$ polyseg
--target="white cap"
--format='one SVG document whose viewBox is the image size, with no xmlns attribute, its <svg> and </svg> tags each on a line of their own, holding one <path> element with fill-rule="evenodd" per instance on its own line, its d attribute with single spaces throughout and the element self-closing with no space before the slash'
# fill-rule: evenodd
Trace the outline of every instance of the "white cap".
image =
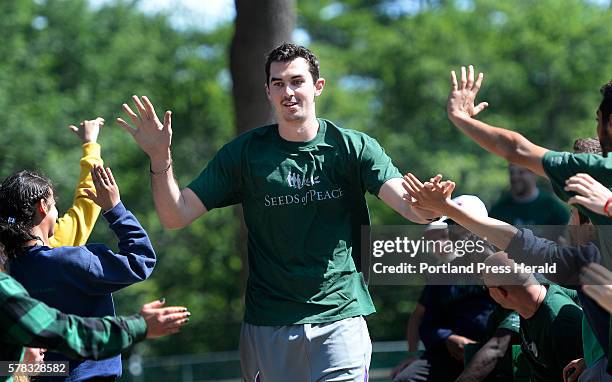
<svg viewBox="0 0 612 382">
<path fill-rule="evenodd" d="M 435 230 L 448 229 L 448 224 L 441 218 L 438 219 L 431 222 L 424 227 L 424 232 Z"/>
<path fill-rule="evenodd" d="M 451 199 L 456 203 L 465 209 L 469 209 L 471 212 L 475 213 L 480 216 L 488 217 L 488 213 L 487 209 L 485 205 L 480 198 L 474 195 L 461 195 Z M 446 220 L 450 219 L 446 216 L 442 216 L 437 220 L 430 223 L 430 225 L 436 224 L 438 226 L 442 224 L 447 225 Z M 431 229 L 436 229 L 434 228 L 428 228 Z"/>
</svg>

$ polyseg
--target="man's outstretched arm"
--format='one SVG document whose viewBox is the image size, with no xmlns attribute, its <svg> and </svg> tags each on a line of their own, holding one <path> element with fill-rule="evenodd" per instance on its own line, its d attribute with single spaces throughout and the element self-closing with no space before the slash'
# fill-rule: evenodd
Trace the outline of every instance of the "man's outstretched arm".
<svg viewBox="0 0 612 382">
<path fill-rule="evenodd" d="M 207 209 L 194 192 L 187 188 L 181 190 L 173 174 L 171 151 L 170 150 L 172 134 L 171 119 L 171 111 L 166 111 L 163 124 L 158 118 L 153 106 L 147 97 L 143 95 L 142 100 L 136 96 L 132 97 L 138 113 L 134 113 L 127 104 L 123 104 L 123 108 L 135 127 L 133 127 L 122 118 L 118 118 L 117 122 L 127 131 L 131 134 L 139 146 L 149 157 L 151 162 L 150 167 L 152 190 L 157 213 L 163 226 L 170 229 L 185 227 L 198 217 L 206 213 Z"/>
<path fill-rule="evenodd" d="M 512 332 L 504 329 L 500 329 L 489 339 L 475 355 L 455 382 L 476 382 L 483 381 L 494 370 L 498 363 L 504 356 L 508 348 L 511 344 Z"/>
<path fill-rule="evenodd" d="M 85 318 L 73 315 L 66 315 L 29 296 L 26 290 L 14 279 L 0 272 L 0 339 L 2 343 L 15 345 L 17 349 L 21 346 L 30 346 L 41 347 L 60 352 L 68 356 L 80 359 L 99 359 L 114 356 L 129 348 L 135 343 L 148 338 L 154 338 L 178 332 L 187 321 L 190 314 L 185 307 L 163 307 L 164 301 L 157 301 L 144 305 L 140 314 L 127 317 L 117 317 Z"/>
<path fill-rule="evenodd" d="M 503 158 L 509 162 L 514 163 L 527 168 L 538 175 L 546 177 L 542 163 L 542 158 L 548 149 L 535 145 L 522 135 L 513 131 L 489 125 L 474 118 L 489 105 L 485 101 L 475 106 L 474 102 L 482 83 L 484 77 L 483 73 L 479 73 L 475 81 L 473 66 L 469 65 L 467 73 L 465 67 L 461 67 L 461 80 L 458 84 L 455 72 L 451 71 L 451 92 L 448 99 L 447 108 L 447 114 L 452 123 L 484 149 Z"/>
<path fill-rule="evenodd" d="M 385 182 L 381 187 L 378 196 L 383 202 L 407 219 L 415 223 L 426 224 L 432 219 L 441 215 L 418 207 L 412 206 L 406 202 L 404 198 L 410 197 L 406 192 L 403 185 L 404 181 L 402 178 L 392 178 Z"/>
</svg>

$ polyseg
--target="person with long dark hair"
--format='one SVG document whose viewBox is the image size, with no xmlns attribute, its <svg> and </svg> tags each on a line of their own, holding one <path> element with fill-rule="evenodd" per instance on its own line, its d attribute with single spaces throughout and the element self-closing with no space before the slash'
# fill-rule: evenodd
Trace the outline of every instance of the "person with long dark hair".
<svg viewBox="0 0 612 382">
<path fill-rule="evenodd" d="M 95 192 L 87 188 L 86 193 L 104 211 L 103 215 L 119 240 L 119 252 L 115 253 L 105 245 L 96 244 L 50 248 L 50 239 L 54 233 L 55 223 L 58 216 L 52 184 L 47 178 L 27 170 L 17 172 L 5 179 L 0 186 L 0 242 L 4 247 L 8 259 L 6 266 L 10 274 L 21 283 L 32 296 L 63 312 L 83 316 L 102 317 L 116 314 L 111 293 L 134 283 L 145 280 L 152 272 L 157 259 L 147 234 L 138 221 L 121 203 L 118 187 L 110 169 L 96 165 L 92 170 Z M 121 374 L 121 361 L 119 356 L 104 361 L 72 361 L 70 367 L 70 381 L 87 381 L 93 378 L 97 381 L 111 381 Z M 48 353 L 45 358 L 52 361 L 67 359 L 59 354 Z"/>
</svg>

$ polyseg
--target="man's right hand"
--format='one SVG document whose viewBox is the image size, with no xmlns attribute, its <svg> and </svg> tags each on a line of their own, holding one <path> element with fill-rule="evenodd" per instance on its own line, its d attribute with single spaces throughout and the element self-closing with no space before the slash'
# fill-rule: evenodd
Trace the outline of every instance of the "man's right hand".
<svg viewBox="0 0 612 382">
<path fill-rule="evenodd" d="M 450 120 L 454 122 L 457 119 L 465 119 L 474 117 L 488 106 L 488 102 L 482 102 L 475 107 L 475 99 L 477 95 L 484 77 L 483 73 L 479 73 L 475 81 L 474 76 L 474 69 L 472 65 L 469 65 L 467 75 L 465 67 L 461 67 L 461 81 L 458 83 L 455 71 L 451 71 L 451 92 L 448 99 L 447 106 L 447 113 Z"/>
<path fill-rule="evenodd" d="M 158 118 L 153 106 L 147 97 L 143 95 L 142 100 L 138 97 L 134 95 L 132 98 L 139 114 L 134 113 L 130 107 L 124 103 L 123 108 L 135 127 L 133 127 L 122 118 L 117 118 L 117 123 L 133 136 L 139 146 L 150 158 L 152 162 L 160 162 L 169 159 L 172 135 L 171 120 L 171 111 L 166 111 L 163 124 Z"/>
<path fill-rule="evenodd" d="M 463 362 L 464 360 L 464 349 L 465 345 L 470 344 L 476 343 L 476 342 L 468 338 L 458 335 L 453 334 L 447 338 L 446 342 L 446 346 L 451 356 L 457 360 Z"/>
<path fill-rule="evenodd" d="M 176 306 L 164 308 L 165 300 L 157 300 L 144 305 L 140 313 L 147 323 L 147 333 L 146 338 L 149 339 L 156 338 L 179 332 L 182 327 L 189 321 L 190 313 L 186 307 Z"/>
</svg>

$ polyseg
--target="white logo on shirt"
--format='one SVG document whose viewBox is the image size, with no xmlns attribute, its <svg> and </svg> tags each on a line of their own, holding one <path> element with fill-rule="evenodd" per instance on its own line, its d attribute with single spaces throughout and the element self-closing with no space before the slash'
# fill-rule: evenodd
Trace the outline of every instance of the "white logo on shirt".
<svg viewBox="0 0 612 382">
<path fill-rule="evenodd" d="M 320 183 L 318 176 L 313 178 L 312 174 L 310 179 L 305 179 L 305 176 L 301 177 L 295 173 L 289 172 L 289 173 L 286 179 L 289 186 L 294 188 L 301 189 L 304 187 L 309 187 L 314 185 Z"/>
</svg>

